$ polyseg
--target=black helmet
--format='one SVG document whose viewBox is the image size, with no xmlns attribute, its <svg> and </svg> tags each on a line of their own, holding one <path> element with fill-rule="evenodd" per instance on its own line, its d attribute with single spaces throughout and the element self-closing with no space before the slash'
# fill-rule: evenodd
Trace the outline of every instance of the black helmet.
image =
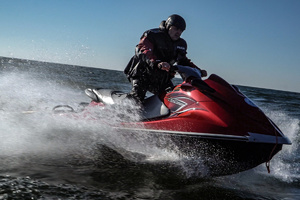
<svg viewBox="0 0 300 200">
<path fill-rule="evenodd" d="M 170 27 L 173 26 L 174 26 L 182 30 L 183 32 L 186 28 L 186 24 L 184 19 L 180 16 L 176 14 L 172 14 L 174 15 L 169 16 L 165 23 L 166 28 L 168 31 Z"/>
</svg>

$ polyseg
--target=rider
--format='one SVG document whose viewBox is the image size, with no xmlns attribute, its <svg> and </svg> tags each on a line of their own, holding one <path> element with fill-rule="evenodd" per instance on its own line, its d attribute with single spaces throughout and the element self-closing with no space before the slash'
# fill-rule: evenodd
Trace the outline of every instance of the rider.
<svg viewBox="0 0 300 200">
<path fill-rule="evenodd" d="M 166 21 L 162 21 L 159 28 L 151 29 L 144 32 L 135 50 L 135 55 L 132 57 L 124 71 L 128 79 L 132 84 L 132 89 L 128 96 L 134 98 L 137 102 L 142 103 L 145 97 L 147 91 L 160 96 L 163 97 L 169 87 L 171 90 L 174 86 L 171 80 L 175 74 L 171 69 L 171 67 L 174 63 L 200 69 L 186 57 L 187 44 L 185 40 L 179 37 L 186 28 L 185 20 L 179 15 L 174 14 L 169 16 Z M 200 70 L 203 77 L 207 76 L 207 72 L 204 70 Z"/>
</svg>

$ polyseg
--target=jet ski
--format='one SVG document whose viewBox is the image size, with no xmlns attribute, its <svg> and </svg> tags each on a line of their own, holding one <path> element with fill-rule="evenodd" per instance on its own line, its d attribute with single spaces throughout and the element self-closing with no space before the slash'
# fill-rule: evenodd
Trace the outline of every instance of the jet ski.
<svg viewBox="0 0 300 200">
<path fill-rule="evenodd" d="M 216 176 L 233 174 L 253 168 L 265 162 L 268 168 L 271 158 L 280 151 L 283 145 L 291 144 L 290 140 L 287 138 L 271 119 L 266 116 L 261 109 L 246 96 L 235 86 L 228 83 L 217 75 L 213 74 L 209 76 L 206 80 L 201 80 L 201 73 L 198 69 L 185 66 L 176 65 L 174 70 L 181 75 L 183 82 L 167 93 L 162 97 L 153 95 L 145 99 L 140 120 L 134 121 L 125 121 L 113 126 L 124 133 L 132 134 L 136 135 L 145 134 L 155 137 L 167 137 L 175 144 L 178 151 L 182 155 L 191 157 L 195 159 L 201 159 L 202 163 L 209 169 L 211 176 Z M 93 89 L 89 88 L 84 91 L 92 100 L 88 107 L 116 105 L 123 101 L 127 98 L 127 94 L 123 92 L 106 89 Z"/>
</svg>

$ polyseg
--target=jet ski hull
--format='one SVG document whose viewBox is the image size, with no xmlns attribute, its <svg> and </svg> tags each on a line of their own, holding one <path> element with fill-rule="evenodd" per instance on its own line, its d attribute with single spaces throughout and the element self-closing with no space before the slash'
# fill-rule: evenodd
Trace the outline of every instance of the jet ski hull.
<svg viewBox="0 0 300 200">
<path fill-rule="evenodd" d="M 201 139 L 194 137 L 182 137 L 178 136 L 173 139 L 179 147 L 180 150 L 186 154 L 193 157 L 196 156 L 203 160 L 204 165 L 209 169 L 209 175 L 213 176 L 228 175 L 233 174 L 251 169 L 263 163 L 269 162 L 275 154 L 279 152 L 282 148 L 282 144 L 251 143 L 247 142 L 224 140 Z M 189 144 L 192 148 L 187 148 L 185 144 Z"/>
<path fill-rule="evenodd" d="M 211 176 L 215 176 L 232 174 L 250 169 L 265 162 L 267 163 L 271 160 L 273 156 L 281 150 L 283 144 L 292 144 L 289 140 L 280 130 L 271 119 L 266 116 L 261 109 L 257 106 L 236 87 L 228 83 L 217 75 L 212 75 L 204 81 L 201 80 L 201 75 L 190 67 L 178 66 L 178 71 L 184 78 L 184 82 L 176 86 L 172 91 L 167 93 L 162 99 L 155 95 L 145 100 L 143 107 L 142 118 L 138 121 L 128 121 L 110 125 L 121 132 L 120 133 L 132 139 L 136 138 L 137 142 L 142 142 L 141 140 L 147 139 L 148 141 L 155 140 L 155 145 L 173 151 L 180 155 L 199 160 L 208 168 Z M 104 89 L 87 89 L 86 93 L 92 100 L 90 107 L 97 106 L 103 106 L 120 103 L 126 98 L 126 94 L 121 92 Z"/>
<path fill-rule="evenodd" d="M 120 131 L 120 134 L 129 136 L 131 139 L 135 137 L 137 143 L 149 143 L 150 140 L 154 141 L 154 145 L 160 148 L 166 149 L 168 151 L 174 152 L 183 158 L 192 158 L 195 160 L 199 160 L 209 173 L 208 176 L 218 176 L 234 174 L 240 172 L 251 169 L 263 163 L 269 162 L 273 157 L 277 153 L 282 149 L 282 143 L 289 140 L 286 138 L 274 137 L 270 136 L 266 141 L 266 138 L 257 138 L 256 134 L 248 136 L 240 136 L 203 133 L 183 132 L 144 129 L 140 128 L 133 129 L 133 128 L 116 127 L 116 129 Z M 256 140 L 260 140 L 262 142 L 253 142 Z"/>
</svg>

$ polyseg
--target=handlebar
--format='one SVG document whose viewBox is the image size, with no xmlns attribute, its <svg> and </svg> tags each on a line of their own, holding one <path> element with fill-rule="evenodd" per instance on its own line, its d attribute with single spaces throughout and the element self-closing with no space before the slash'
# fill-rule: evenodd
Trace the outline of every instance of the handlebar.
<svg viewBox="0 0 300 200">
<path fill-rule="evenodd" d="M 194 68 L 187 66 L 178 65 L 174 65 L 173 67 L 172 65 L 172 69 L 176 72 L 178 72 L 184 81 L 185 81 L 190 78 L 192 77 L 194 78 L 201 79 L 201 72 L 198 68 Z"/>
<path fill-rule="evenodd" d="M 201 76 L 201 72 L 198 68 L 194 68 L 187 66 L 178 65 L 174 65 L 173 67 L 174 71 L 178 72 L 181 76 L 184 81 L 186 81 L 189 79 L 191 84 L 196 87 L 202 92 L 206 92 L 213 93 L 216 91 L 207 84 L 207 83 L 202 80 Z"/>
</svg>

